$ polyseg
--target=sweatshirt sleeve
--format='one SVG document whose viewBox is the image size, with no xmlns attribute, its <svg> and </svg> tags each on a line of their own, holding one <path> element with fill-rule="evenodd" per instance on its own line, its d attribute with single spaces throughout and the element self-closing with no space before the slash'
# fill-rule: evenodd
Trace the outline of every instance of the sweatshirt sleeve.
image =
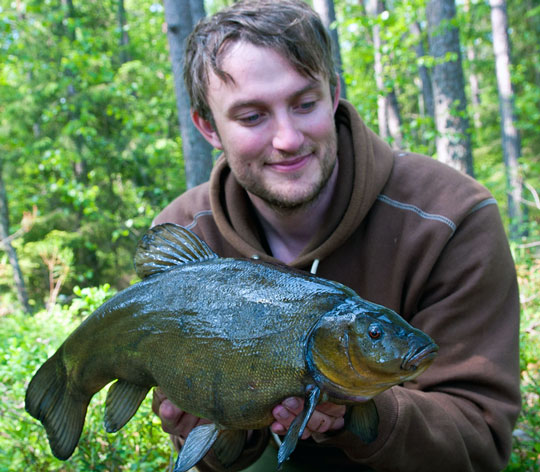
<svg viewBox="0 0 540 472">
<path fill-rule="evenodd" d="M 438 358 L 428 370 L 412 382 L 389 389 L 375 398 L 380 420 L 378 437 L 372 444 L 364 444 L 352 434 L 345 431 L 330 437 L 321 434 L 314 439 L 322 445 L 340 447 L 353 461 L 368 465 L 378 471 L 458 471 L 463 472 L 500 471 L 507 463 L 511 450 L 512 430 L 520 409 L 519 372 L 519 300 L 515 269 L 497 207 L 489 205 L 467 215 L 442 251 L 425 284 L 418 305 L 418 310 L 411 320 L 412 324 L 430 334 L 440 347 Z"/>
</svg>

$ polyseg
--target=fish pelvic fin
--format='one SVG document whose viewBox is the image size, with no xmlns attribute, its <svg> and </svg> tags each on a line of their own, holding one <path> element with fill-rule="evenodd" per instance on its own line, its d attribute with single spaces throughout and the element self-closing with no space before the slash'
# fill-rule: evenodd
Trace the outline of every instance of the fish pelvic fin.
<svg viewBox="0 0 540 472">
<path fill-rule="evenodd" d="M 124 426 L 134 415 L 150 389 L 149 387 L 142 387 L 123 380 L 119 380 L 109 387 L 106 400 L 104 423 L 106 431 L 110 433 L 116 432 Z"/>
<path fill-rule="evenodd" d="M 75 394 L 71 392 L 67 383 L 67 375 L 65 366 L 58 352 L 45 362 L 36 373 L 32 379 L 27 389 L 25 399 L 25 408 L 28 413 L 42 423 L 45 428 L 52 453 L 59 459 L 65 460 L 70 457 L 78 443 L 83 428 L 88 404 L 92 395 L 86 397 L 80 393 Z"/>
<path fill-rule="evenodd" d="M 366 402 L 356 404 L 349 409 L 345 419 L 345 428 L 357 435 L 363 442 L 368 443 L 372 442 L 376 439 L 378 432 L 379 417 L 376 406 L 373 400 L 370 400 Z"/>
<path fill-rule="evenodd" d="M 224 467 L 229 467 L 239 458 L 245 446 L 247 438 L 247 430 L 221 430 L 212 449 L 216 457 Z"/>
<path fill-rule="evenodd" d="M 278 450 L 278 470 L 280 470 L 283 463 L 287 460 L 294 450 L 306 427 L 308 422 L 312 415 L 319 400 L 321 393 L 320 388 L 316 386 L 308 386 L 303 411 L 294 419 L 289 428 L 281 445 Z"/>
<path fill-rule="evenodd" d="M 142 238 L 138 244 L 134 258 L 135 268 L 138 276 L 144 278 L 154 274 L 168 270 L 182 264 L 214 259 L 218 257 L 214 251 L 196 235 L 182 226 L 171 223 L 165 223 L 151 228 Z"/>
<path fill-rule="evenodd" d="M 189 434 L 184 444 L 181 449 L 175 465 L 174 472 L 185 472 L 192 468 L 201 460 L 216 441 L 219 433 L 219 428 L 214 424 L 203 424 L 194 428 Z"/>
</svg>

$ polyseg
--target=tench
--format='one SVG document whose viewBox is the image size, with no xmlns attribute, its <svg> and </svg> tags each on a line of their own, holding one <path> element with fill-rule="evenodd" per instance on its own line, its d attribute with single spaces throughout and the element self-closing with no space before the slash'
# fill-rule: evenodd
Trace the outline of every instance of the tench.
<svg viewBox="0 0 540 472">
<path fill-rule="evenodd" d="M 178 408 L 213 422 L 193 428 L 176 461 L 175 472 L 184 472 L 196 464 L 212 446 L 219 460 L 226 466 L 236 460 L 243 447 L 247 430 L 264 428 L 272 423 L 272 408 L 288 396 L 305 397 L 305 408 L 290 427 L 278 452 L 278 464 L 282 464 L 293 451 L 316 405 L 323 400 L 349 405 L 345 426 L 366 441 L 372 441 L 377 433 L 378 413 L 371 398 L 392 386 L 416 377 L 432 363 L 438 348 L 430 337 L 410 325 L 392 310 L 365 300 L 344 285 L 280 266 L 249 259 L 221 258 L 194 234 L 178 225 L 164 224 L 151 229 L 140 241 L 135 256 L 136 271 L 142 280 L 117 294 L 101 306 L 76 329 L 34 375 L 26 392 L 26 410 L 44 425 L 53 455 L 64 460 L 70 457 L 78 443 L 85 419 L 87 407 L 93 395 L 110 382 L 116 380 L 108 390 L 105 411 L 105 429 L 114 433 L 130 420 L 151 388 L 157 385 Z"/>
</svg>

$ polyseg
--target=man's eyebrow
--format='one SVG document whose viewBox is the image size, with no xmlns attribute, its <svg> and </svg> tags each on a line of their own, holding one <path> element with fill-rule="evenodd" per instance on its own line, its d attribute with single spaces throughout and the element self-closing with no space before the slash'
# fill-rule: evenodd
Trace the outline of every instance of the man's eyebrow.
<svg viewBox="0 0 540 472">
<path fill-rule="evenodd" d="M 261 99 L 250 99 L 246 100 L 239 100 L 232 103 L 228 110 L 229 115 L 233 114 L 243 108 L 255 107 L 260 107 L 265 105 L 265 101 Z M 317 91 L 322 89 L 322 84 L 316 80 L 311 80 L 307 85 L 296 91 L 290 95 L 289 100 L 294 100 L 306 93 L 313 91 Z"/>
</svg>

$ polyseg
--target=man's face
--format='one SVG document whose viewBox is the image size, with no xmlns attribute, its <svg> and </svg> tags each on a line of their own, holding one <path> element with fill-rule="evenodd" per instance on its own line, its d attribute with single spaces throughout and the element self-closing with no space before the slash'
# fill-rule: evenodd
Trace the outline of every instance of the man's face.
<svg viewBox="0 0 540 472">
<path fill-rule="evenodd" d="M 241 42 L 230 46 L 222 61 L 222 69 L 233 77 L 233 81 L 224 82 L 212 73 L 209 78 L 208 99 L 215 123 L 215 130 L 195 113 L 194 122 L 212 145 L 222 150 L 233 173 L 241 185 L 250 193 L 260 198 L 274 208 L 287 209 L 300 208 L 314 200 L 329 179 L 337 159 L 337 150 L 334 114 L 337 104 L 337 97 L 331 97 L 328 80 L 322 77 L 314 79 L 299 74 L 285 58 L 273 50 Z"/>
</svg>

